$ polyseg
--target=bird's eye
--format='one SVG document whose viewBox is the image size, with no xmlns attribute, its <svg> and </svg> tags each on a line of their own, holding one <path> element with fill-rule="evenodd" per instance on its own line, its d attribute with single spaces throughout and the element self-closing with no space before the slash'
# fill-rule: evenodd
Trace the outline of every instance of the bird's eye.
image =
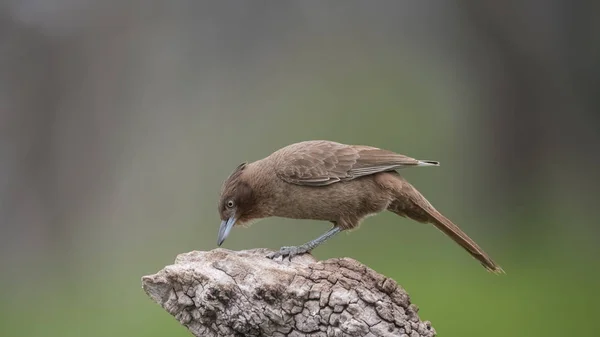
<svg viewBox="0 0 600 337">
<path fill-rule="evenodd" d="M 231 200 L 230 199 L 227 203 L 227 207 L 232 208 L 234 206 L 234 202 Z"/>
</svg>

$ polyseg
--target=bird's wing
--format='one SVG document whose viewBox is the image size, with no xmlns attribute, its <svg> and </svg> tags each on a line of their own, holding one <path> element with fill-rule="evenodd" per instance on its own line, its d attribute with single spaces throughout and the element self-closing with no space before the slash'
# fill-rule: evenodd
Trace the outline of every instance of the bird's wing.
<svg viewBox="0 0 600 337">
<path fill-rule="evenodd" d="M 298 185 L 317 186 L 324 186 L 341 181 L 350 180 L 363 176 L 374 174 L 380 172 L 389 171 L 404 167 L 417 166 L 424 162 L 386 150 L 367 146 L 355 146 L 326 141 L 310 141 L 292 145 L 284 148 L 278 155 L 277 175 L 284 181 Z"/>
</svg>

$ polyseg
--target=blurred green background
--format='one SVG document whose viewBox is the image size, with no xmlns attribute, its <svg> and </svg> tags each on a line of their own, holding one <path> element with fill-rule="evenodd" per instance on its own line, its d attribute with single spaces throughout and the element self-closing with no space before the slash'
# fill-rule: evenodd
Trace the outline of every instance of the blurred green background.
<svg viewBox="0 0 600 337">
<path fill-rule="evenodd" d="M 358 231 L 340 235 L 313 252 L 318 259 L 349 256 L 398 281 L 410 294 L 423 320 L 430 320 L 440 336 L 594 336 L 593 321 L 598 315 L 599 233 L 597 203 L 600 133 L 599 127 L 600 31 L 597 3 L 561 1 L 458 2 L 346 1 L 160 2 L 120 1 L 20 0 L 0 3 L 0 318 L 0 336 L 189 336 L 188 332 L 142 292 L 140 278 L 172 263 L 179 252 L 215 249 L 218 225 L 217 200 L 221 183 L 238 163 L 262 158 L 278 148 L 300 140 L 323 139 L 381 147 L 421 159 L 439 160 L 442 167 L 401 171 L 439 210 L 459 225 L 503 267 L 507 275 L 490 275 L 469 255 L 434 228 L 386 213 L 367 219 Z M 232 250 L 302 244 L 330 228 L 328 223 L 269 218 L 248 228 L 234 229 L 224 246 Z"/>
</svg>

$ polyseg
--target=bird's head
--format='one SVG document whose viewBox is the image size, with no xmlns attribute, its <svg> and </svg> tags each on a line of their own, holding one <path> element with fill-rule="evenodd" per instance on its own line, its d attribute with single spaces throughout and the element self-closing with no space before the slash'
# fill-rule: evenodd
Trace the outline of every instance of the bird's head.
<svg viewBox="0 0 600 337">
<path fill-rule="evenodd" d="M 217 244 L 220 246 L 225 240 L 229 234 L 232 228 L 236 225 L 242 225 L 258 217 L 256 213 L 255 204 L 255 194 L 247 179 L 244 175 L 248 163 L 243 163 L 239 165 L 223 183 L 219 200 L 218 208 L 221 220 L 218 236 Z"/>
</svg>

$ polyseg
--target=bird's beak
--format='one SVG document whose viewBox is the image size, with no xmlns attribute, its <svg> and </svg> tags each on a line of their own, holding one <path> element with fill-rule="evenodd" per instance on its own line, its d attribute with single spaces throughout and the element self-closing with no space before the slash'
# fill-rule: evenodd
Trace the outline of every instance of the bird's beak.
<svg viewBox="0 0 600 337">
<path fill-rule="evenodd" d="M 229 234 L 234 225 L 236 221 L 235 217 L 231 216 L 228 220 L 223 220 L 221 223 L 218 234 L 218 240 L 217 242 L 219 247 L 223 243 Z"/>
</svg>

